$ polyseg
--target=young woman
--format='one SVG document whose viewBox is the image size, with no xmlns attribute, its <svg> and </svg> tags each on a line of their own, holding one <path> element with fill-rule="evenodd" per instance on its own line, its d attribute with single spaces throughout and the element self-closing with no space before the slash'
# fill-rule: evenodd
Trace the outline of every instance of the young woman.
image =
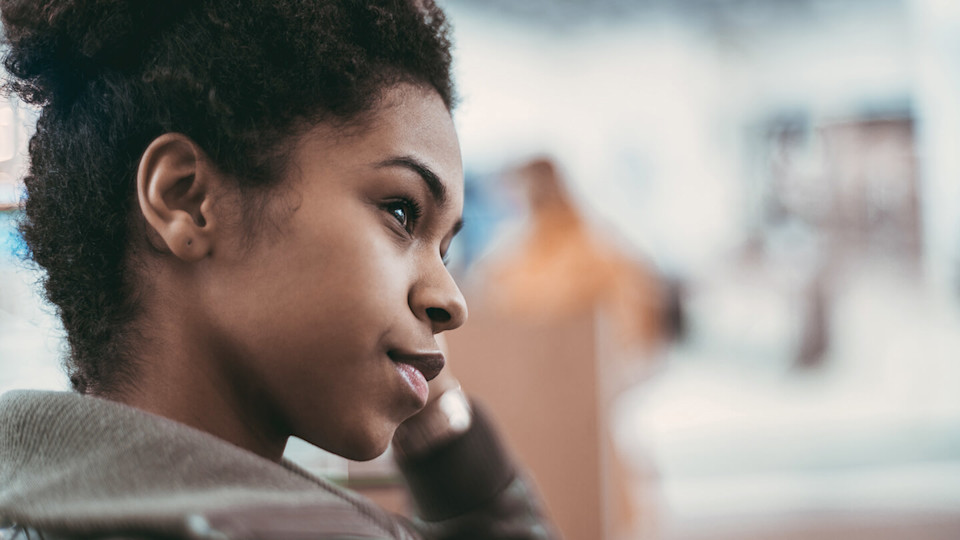
<svg viewBox="0 0 960 540">
<path fill-rule="evenodd" d="M 32 142 L 22 231 L 35 261 L 46 270 L 46 294 L 61 316 L 71 349 L 67 364 L 75 393 L 12 392 L 0 398 L 0 519 L 12 537 L 391 538 L 538 538 L 550 535 L 532 494 L 498 444 L 484 415 L 466 401 L 452 376 L 440 375 L 445 361 L 436 336 L 463 324 L 468 310 L 442 259 L 461 224 L 463 190 L 460 154 L 453 124 L 449 43 L 443 14 L 430 0 L 128 0 L 1 0 L 11 90 L 42 109 Z M 377 457 L 393 439 L 420 512 L 415 523 L 406 522 L 282 460 L 285 442 L 294 435 L 350 459 Z"/>
</svg>

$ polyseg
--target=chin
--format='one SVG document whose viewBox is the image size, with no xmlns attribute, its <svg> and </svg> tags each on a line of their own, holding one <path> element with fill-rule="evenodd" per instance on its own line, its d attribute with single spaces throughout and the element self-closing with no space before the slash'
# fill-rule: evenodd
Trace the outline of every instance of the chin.
<svg viewBox="0 0 960 540">
<path fill-rule="evenodd" d="M 392 439 L 394 429 L 382 434 L 355 434 L 355 436 L 343 439 L 337 444 L 325 443 L 304 439 L 322 449 L 353 461 L 369 461 L 382 455 L 387 449 Z"/>
<path fill-rule="evenodd" d="M 352 453 L 351 455 L 343 455 L 348 459 L 355 461 L 369 461 L 381 456 L 387 449 L 389 445 L 384 445 L 371 451 L 365 452 L 360 451 Z"/>
</svg>

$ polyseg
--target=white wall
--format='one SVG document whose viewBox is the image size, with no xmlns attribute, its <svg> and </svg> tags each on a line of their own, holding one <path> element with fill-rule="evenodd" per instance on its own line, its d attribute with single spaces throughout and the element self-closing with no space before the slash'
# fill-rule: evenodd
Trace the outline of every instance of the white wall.
<svg viewBox="0 0 960 540">
<path fill-rule="evenodd" d="M 448 7 L 455 30 L 457 73 L 463 101 L 457 115 L 467 166 L 488 171 L 540 150 L 559 156 L 587 208 L 615 224 L 622 234 L 651 253 L 663 266 L 685 272 L 713 261 L 743 239 L 750 197 L 745 158 L 745 131 L 764 115 L 789 108 L 810 111 L 814 120 L 849 117 L 871 107 L 913 103 L 917 56 L 907 6 L 896 0 L 869 2 L 834 2 L 801 18 L 756 20 L 743 13 L 725 25 L 705 26 L 702 21 L 676 16 L 555 30 L 526 21 L 506 19 L 453 2 Z M 945 218 L 934 218 L 933 228 L 952 227 Z M 951 242 L 940 238 L 938 250 Z"/>
</svg>

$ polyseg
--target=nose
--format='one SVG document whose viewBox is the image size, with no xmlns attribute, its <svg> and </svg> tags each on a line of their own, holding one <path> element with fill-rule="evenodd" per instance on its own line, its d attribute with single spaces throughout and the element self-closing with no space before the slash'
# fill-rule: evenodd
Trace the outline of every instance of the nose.
<svg viewBox="0 0 960 540">
<path fill-rule="evenodd" d="M 418 318 L 430 324 L 434 334 L 457 328 L 467 320 L 467 309 L 466 302 L 459 288 L 445 266 L 441 263 L 433 265 L 430 271 L 422 276 L 415 284 L 410 293 L 409 302 L 411 309 Z"/>
</svg>

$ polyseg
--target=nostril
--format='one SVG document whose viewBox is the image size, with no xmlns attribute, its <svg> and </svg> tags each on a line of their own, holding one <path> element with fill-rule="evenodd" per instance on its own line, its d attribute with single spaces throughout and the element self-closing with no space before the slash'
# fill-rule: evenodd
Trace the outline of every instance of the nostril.
<svg viewBox="0 0 960 540">
<path fill-rule="evenodd" d="M 434 322 L 445 323 L 451 321 L 451 316 L 449 312 L 441 308 L 427 308 L 426 313 L 429 319 Z"/>
</svg>

